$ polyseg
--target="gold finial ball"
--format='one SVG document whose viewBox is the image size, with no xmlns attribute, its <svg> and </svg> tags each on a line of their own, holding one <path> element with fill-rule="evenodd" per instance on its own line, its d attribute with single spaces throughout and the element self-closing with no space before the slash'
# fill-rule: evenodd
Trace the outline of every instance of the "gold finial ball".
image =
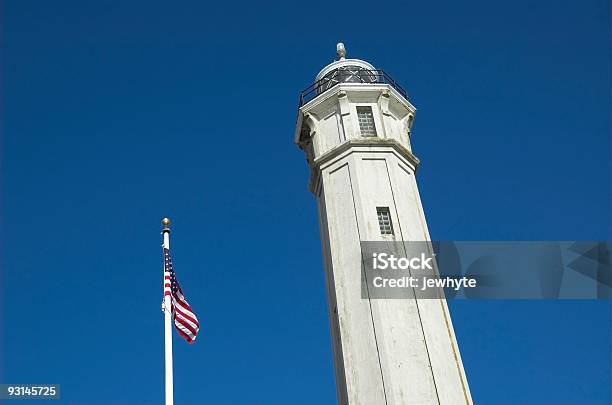
<svg viewBox="0 0 612 405">
<path fill-rule="evenodd" d="M 166 227 L 170 225 L 170 221 L 169 218 L 166 217 L 162 219 L 162 225 L 164 225 Z"/>
</svg>

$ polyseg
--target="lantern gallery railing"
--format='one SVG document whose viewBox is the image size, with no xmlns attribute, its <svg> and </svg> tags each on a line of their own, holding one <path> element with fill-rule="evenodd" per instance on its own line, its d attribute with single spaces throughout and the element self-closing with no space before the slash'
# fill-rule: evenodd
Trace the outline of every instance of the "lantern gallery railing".
<svg viewBox="0 0 612 405">
<path fill-rule="evenodd" d="M 346 66 L 334 70 L 328 73 L 323 77 L 309 86 L 300 93 L 300 98 L 299 105 L 300 107 L 319 95 L 328 90 L 341 83 L 383 84 L 389 84 L 405 98 L 408 99 L 407 93 L 398 83 L 382 70 L 373 70 L 355 66 Z"/>
</svg>

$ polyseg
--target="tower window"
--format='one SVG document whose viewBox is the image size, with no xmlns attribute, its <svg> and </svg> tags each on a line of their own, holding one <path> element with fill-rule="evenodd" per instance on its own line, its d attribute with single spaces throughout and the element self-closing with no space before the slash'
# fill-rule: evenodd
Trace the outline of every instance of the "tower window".
<svg viewBox="0 0 612 405">
<path fill-rule="evenodd" d="M 389 208 L 387 207 L 377 207 L 377 214 L 380 231 L 382 235 L 394 235 Z"/>
<path fill-rule="evenodd" d="M 373 113 L 371 107 L 357 107 L 357 113 L 360 130 L 362 136 L 368 136 L 366 137 L 377 136 L 374 121 Z"/>
</svg>

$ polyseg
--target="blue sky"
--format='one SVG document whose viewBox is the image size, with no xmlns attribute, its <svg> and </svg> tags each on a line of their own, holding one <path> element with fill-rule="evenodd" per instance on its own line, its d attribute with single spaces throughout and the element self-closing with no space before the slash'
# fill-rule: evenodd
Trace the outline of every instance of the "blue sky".
<svg viewBox="0 0 612 405">
<path fill-rule="evenodd" d="M 481 1 L 308 3 L 103 1 L 87 4 L 76 1 L 35 2 L 24 0 L 2 4 L 1 282 L 0 383 L 62 383 L 62 404 L 155 404 L 163 401 L 163 351 L 160 218 L 171 216 L 173 260 L 180 281 L 203 326 L 199 341 L 190 346 L 175 337 L 175 395 L 177 404 L 335 404 L 335 390 L 315 199 L 307 190 L 308 169 L 302 153 L 292 142 L 299 93 L 334 56 L 336 42 L 343 40 L 351 57 L 362 58 L 387 71 L 405 87 L 418 110 L 413 130 L 413 149 L 422 162 L 417 177 L 432 237 L 444 240 L 539 240 L 610 239 L 610 96 L 609 6 L 607 1 Z M 609 404 L 611 376 L 611 303 L 588 301 L 454 301 L 450 306 L 474 401 L 480 404 Z"/>
</svg>

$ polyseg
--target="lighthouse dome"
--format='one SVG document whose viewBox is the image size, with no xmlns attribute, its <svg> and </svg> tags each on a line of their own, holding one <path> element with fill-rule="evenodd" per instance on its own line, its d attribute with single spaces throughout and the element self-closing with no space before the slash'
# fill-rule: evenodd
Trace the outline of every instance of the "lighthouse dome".
<svg viewBox="0 0 612 405">
<path fill-rule="evenodd" d="M 316 81 L 319 85 L 317 91 L 319 94 L 328 89 L 340 83 L 374 83 L 378 82 L 377 71 L 374 66 L 367 62 L 359 59 L 346 59 L 346 51 L 343 43 L 337 43 L 337 53 L 338 59 L 325 67 L 320 71 L 316 77 Z"/>
<path fill-rule="evenodd" d="M 323 68 L 318 74 L 314 83 L 309 86 L 300 93 L 300 107 L 339 84 L 384 85 L 388 85 L 395 89 L 404 99 L 409 100 L 406 91 L 385 72 L 376 68 L 368 62 L 358 59 L 346 59 L 346 49 L 342 43 L 337 43 L 337 59 Z"/>
</svg>

